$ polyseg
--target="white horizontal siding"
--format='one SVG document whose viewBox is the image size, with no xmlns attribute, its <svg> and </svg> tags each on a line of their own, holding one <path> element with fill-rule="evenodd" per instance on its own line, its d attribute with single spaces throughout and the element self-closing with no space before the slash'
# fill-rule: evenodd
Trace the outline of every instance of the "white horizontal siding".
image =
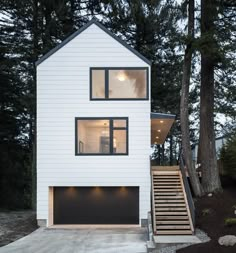
<svg viewBox="0 0 236 253">
<path fill-rule="evenodd" d="M 86 30 L 40 64 L 37 69 L 37 219 L 48 219 L 48 186 L 140 186 L 140 218 L 145 219 L 150 208 L 150 178 L 149 174 L 150 136 L 150 101 L 89 101 L 89 67 L 147 67 L 148 65 L 143 61 L 95 25 L 92 25 Z M 75 156 L 75 117 L 129 117 L 129 156 Z"/>
</svg>

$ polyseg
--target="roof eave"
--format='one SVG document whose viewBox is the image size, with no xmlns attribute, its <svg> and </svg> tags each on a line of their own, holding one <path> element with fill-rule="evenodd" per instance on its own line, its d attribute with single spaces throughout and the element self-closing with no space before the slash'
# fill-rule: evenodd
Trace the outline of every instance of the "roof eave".
<svg viewBox="0 0 236 253">
<path fill-rule="evenodd" d="M 157 113 L 153 113 L 153 111 L 150 116 L 151 116 L 151 119 L 175 119 L 176 117 L 176 115 L 172 114 Z"/>
</svg>

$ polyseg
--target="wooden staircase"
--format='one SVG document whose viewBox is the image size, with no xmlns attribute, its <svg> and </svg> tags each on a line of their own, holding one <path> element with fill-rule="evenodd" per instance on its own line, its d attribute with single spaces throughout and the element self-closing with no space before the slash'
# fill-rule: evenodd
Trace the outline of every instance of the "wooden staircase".
<svg viewBox="0 0 236 253">
<path fill-rule="evenodd" d="M 153 213 L 153 217 L 154 235 L 192 235 L 194 230 L 193 226 L 186 196 L 185 190 L 181 173 L 178 166 L 172 166 L 170 167 L 157 167 L 152 170 L 152 193 Z"/>
</svg>

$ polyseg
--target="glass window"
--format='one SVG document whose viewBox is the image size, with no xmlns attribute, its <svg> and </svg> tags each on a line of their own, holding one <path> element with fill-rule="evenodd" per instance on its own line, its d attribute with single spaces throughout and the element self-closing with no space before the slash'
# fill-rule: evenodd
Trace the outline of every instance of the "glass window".
<svg viewBox="0 0 236 253">
<path fill-rule="evenodd" d="M 110 68 L 99 69 L 93 68 L 95 69 L 91 69 L 92 73 L 91 78 L 91 83 L 92 95 L 91 99 L 107 99 L 105 100 L 114 99 L 147 99 L 148 97 L 147 68 L 136 68 L 138 69 L 130 68 L 126 68 L 122 69 L 118 68 L 114 68 L 108 69 Z"/>
<path fill-rule="evenodd" d="M 109 120 L 79 120 L 77 121 L 78 133 L 78 149 L 79 153 L 87 153 L 85 154 L 94 153 L 100 153 L 104 154 L 106 153 L 110 153 L 110 143 Z"/>
<path fill-rule="evenodd" d="M 138 98 L 146 98 L 147 94 L 146 83 L 146 71 L 144 70 L 109 70 L 109 98 L 133 98 L 131 99 Z"/>
<path fill-rule="evenodd" d="M 105 70 L 92 70 L 92 97 L 98 99 L 105 98 Z"/>
<path fill-rule="evenodd" d="M 127 135 L 128 137 L 127 128 L 127 119 L 115 119 L 111 118 L 107 119 L 107 118 L 96 119 L 76 118 L 76 128 L 77 126 L 76 132 L 77 136 L 76 137 L 76 154 L 107 154 L 114 154 L 112 155 L 121 154 L 127 154 Z"/>
<path fill-rule="evenodd" d="M 113 120 L 113 127 L 118 127 L 118 128 L 122 127 L 126 127 L 126 120 Z"/>
<path fill-rule="evenodd" d="M 126 134 L 126 130 L 114 130 L 113 133 L 113 153 L 127 153 L 127 147 Z"/>
</svg>

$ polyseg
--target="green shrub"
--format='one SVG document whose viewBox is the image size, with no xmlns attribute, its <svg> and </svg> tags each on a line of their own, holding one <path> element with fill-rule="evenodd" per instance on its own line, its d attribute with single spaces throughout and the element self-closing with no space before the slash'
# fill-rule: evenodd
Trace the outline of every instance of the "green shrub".
<svg viewBox="0 0 236 253">
<path fill-rule="evenodd" d="M 202 215 L 205 216 L 210 215 L 212 213 L 212 209 L 208 208 L 206 208 L 202 210 Z"/>
<path fill-rule="evenodd" d="M 226 218 L 224 222 L 225 225 L 228 226 L 236 226 L 236 218 Z"/>
<path fill-rule="evenodd" d="M 236 179 L 236 131 L 234 131 L 228 138 L 225 145 L 222 148 L 220 154 L 220 158 L 223 164 L 224 173 L 229 176 L 235 179 Z"/>
</svg>

